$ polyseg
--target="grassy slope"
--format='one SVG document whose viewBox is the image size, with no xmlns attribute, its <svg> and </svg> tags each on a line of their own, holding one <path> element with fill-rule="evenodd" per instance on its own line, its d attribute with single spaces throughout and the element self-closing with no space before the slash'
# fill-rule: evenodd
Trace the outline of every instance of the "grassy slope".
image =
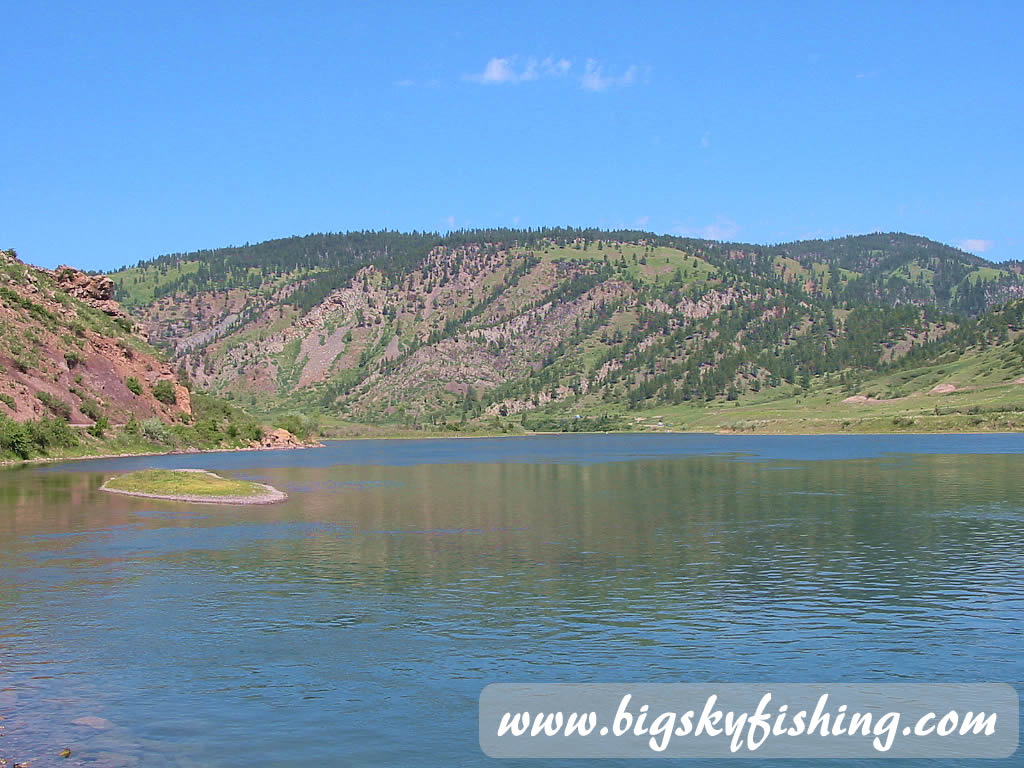
<svg viewBox="0 0 1024 768">
<path fill-rule="evenodd" d="M 134 421 L 107 429 L 102 436 L 92 435 L 87 429 L 74 429 L 74 445 L 54 445 L 43 450 L 34 446 L 29 455 L 21 455 L 5 447 L 2 429 L 0 429 L 0 466 L 38 460 L 50 461 L 109 455 L 159 454 L 177 450 L 231 450 L 250 447 L 253 441 L 261 439 L 264 431 L 252 416 L 214 396 L 201 393 L 192 393 L 193 418 L 190 424 L 161 425 L 154 420 Z"/>
<path fill-rule="evenodd" d="M 630 278 L 650 283 L 665 282 L 673 276 L 677 268 L 684 272 L 684 283 L 706 282 L 716 270 L 713 264 L 672 247 L 649 247 L 629 244 L 589 242 L 579 247 L 561 247 L 554 245 L 538 249 L 513 248 L 513 253 L 520 254 L 531 252 L 546 262 L 583 260 L 592 261 L 602 261 L 606 259 L 615 267 L 624 259 L 626 264 L 624 275 Z"/>
<path fill-rule="evenodd" d="M 168 265 L 162 269 L 157 267 L 146 265 L 139 267 L 132 267 L 109 275 L 123 292 L 123 302 L 128 306 L 138 306 L 150 303 L 154 300 L 155 292 L 160 286 L 171 282 L 186 274 L 191 274 L 197 272 L 199 268 L 199 261 L 183 261 L 176 264 Z"/>
<path fill-rule="evenodd" d="M 577 413 L 587 419 L 607 415 L 622 429 L 639 432 L 742 432 L 768 434 L 1024 431 L 1024 365 L 1003 346 L 970 349 L 961 358 L 953 355 L 917 367 L 867 377 L 857 384 L 856 392 L 871 399 L 865 402 L 844 402 L 852 393 L 833 378 L 813 379 L 807 392 L 790 385 L 743 395 L 736 401 L 695 402 L 631 411 L 616 403 L 580 409 L 571 405 L 543 410 L 570 423 Z M 484 418 L 443 428 L 426 425 L 419 430 L 394 424 L 366 424 L 328 416 L 321 418 L 323 433 L 331 437 L 362 438 L 473 436 L 530 434 L 521 424 L 521 414 L 502 418 Z M 951 385 L 957 388 L 950 392 L 932 392 L 937 385 Z"/>
<path fill-rule="evenodd" d="M 1024 383 L 1016 383 L 1024 374 L 1024 367 L 1008 356 L 1004 347 L 991 347 L 985 350 L 971 349 L 962 357 L 866 378 L 856 390 L 871 399 L 866 402 L 845 402 L 851 392 L 827 379 L 814 380 L 808 392 L 789 386 L 743 395 L 735 402 L 692 403 L 621 414 L 628 419 L 642 419 L 634 427 L 642 430 L 679 429 L 702 431 L 745 431 L 765 433 L 997 431 L 1024 430 Z M 942 383 L 956 386 L 956 391 L 941 393 L 931 391 Z"/>
</svg>

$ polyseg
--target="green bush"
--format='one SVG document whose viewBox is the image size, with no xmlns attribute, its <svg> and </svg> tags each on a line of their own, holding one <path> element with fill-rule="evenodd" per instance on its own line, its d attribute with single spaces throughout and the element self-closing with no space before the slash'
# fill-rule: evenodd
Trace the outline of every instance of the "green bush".
<svg viewBox="0 0 1024 768">
<path fill-rule="evenodd" d="M 45 418 L 20 424 L 0 415 L 0 453 L 12 454 L 21 458 L 26 459 L 37 453 L 46 453 L 50 448 L 65 447 L 75 447 L 79 442 L 72 428 L 64 420 L 53 418 Z"/>
<path fill-rule="evenodd" d="M 78 445 L 78 439 L 73 429 L 64 421 L 60 419 L 42 419 L 26 422 L 30 437 L 37 447 L 42 451 L 57 447 L 73 447 Z"/>
<path fill-rule="evenodd" d="M 28 459 L 32 453 L 32 445 L 26 426 L 5 417 L 0 416 L 0 452 L 13 454 L 21 458 Z"/>
<path fill-rule="evenodd" d="M 181 423 L 174 425 L 170 432 L 174 440 L 185 445 L 200 447 L 213 447 L 228 444 L 245 444 L 263 439 L 263 428 L 247 413 L 217 397 L 195 392 L 191 399 L 192 415 L 182 414 L 178 417 Z"/>
<path fill-rule="evenodd" d="M 140 383 L 136 377 L 128 377 L 125 381 L 126 386 L 133 394 L 138 395 L 142 395 L 142 388 Z"/>
<path fill-rule="evenodd" d="M 153 389 L 153 394 L 156 399 L 165 404 L 169 405 L 173 405 L 177 403 L 177 397 L 174 385 L 170 380 L 163 379 L 157 382 Z"/>
<path fill-rule="evenodd" d="M 103 413 L 98 403 L 90 398 L 86 397 L 82 397 L 82 402 L 78 409 L 91 420 L 97 422 L 103 417 Z"/>
<path fill-rule="evenodd" d="M 239 426 L 238 435 L 247 442 L 256 442 L 261 441 L 264 437 L 264 431 L 262 427 L 254 422 L 249 422 Z"/>
<path fill-rule="evenodd" d="M 64 357 L 69 369 L 75 367 L 80 364 L 84 363 L 84 356 L 76 350 L 69 350 L 64 353 Z"/>
<path fill-rule="evenodd" d="M 169 431 L 167 425 L 158 418 L 150 418 L 141 422 L 140 426 L 142 434 L 149 440 L 156 442 L 166 442 L 169 436 Z"/>
<path fill-rule="evenodd" d="M 217 423 L 211 419 L 203 419 L 197 421 L 193 428 L 194 437 L 202 444 L 219 444 L 221 436 Z"/>
<path fill-rule="evenodd" d="M 277 418 L 273 423 L 275 427 L 286 429 L 300 439 L 307 439 L 319 432 L 319 424 L 317 419 L 308 415 L 295 412 L 290 412 Z"/>
<path fill-rule="evenodd" d="M 110 426 L 109 421 L 106 416 L 99 416 L 93 425 L 88 428 L 89 434 L 97 438 L 102 438 L 109 427 Z"/>
<path fill-rule="evenodd" d="M 69 422 L 71 415 L 71 406 L 66 402 L 56 397 L 45 391 L 40 391 L 36 392 L 36 396 L 51 412 Z"/>
<path fill-rule="evenodd" d="M 9 395 L 5 393 L 0 393 L 0 402 L 4 403 L 9 408 L 12 410 L 16 410 L 16 403 L 14 399 Z"/>
</svg>

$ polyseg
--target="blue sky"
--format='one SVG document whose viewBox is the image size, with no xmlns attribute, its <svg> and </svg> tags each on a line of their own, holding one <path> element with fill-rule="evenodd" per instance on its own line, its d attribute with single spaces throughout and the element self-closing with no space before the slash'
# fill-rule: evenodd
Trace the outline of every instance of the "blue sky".
<svg viewBox="0 0 1024 768">
<path fill-rule="evenodd" d="M 995 259 L 1024 258 L 1024 63 L 1019 36 L 1024 24 L 1024 3 L 775 3 L 255 3 L 19 3 L 3 0 L 4 43 L 0 68 L 0 243 L 36 264 L 110 268 L 165 253 L 320 231 L 559 225 L 625 227 L 759 243 L 893 229 L 925 235 Z"/>
</svg>

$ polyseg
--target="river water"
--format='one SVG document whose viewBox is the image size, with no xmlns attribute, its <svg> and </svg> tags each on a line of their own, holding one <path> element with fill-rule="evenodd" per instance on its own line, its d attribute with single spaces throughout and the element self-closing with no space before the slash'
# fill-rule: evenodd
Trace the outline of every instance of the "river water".
<svg viewBox="0 0 1024 768">
<path fill-rule="evenodd" d="M 325 448 L 302 451 L 231 453 L 87 461 L 0 470 L 0 757 L 68 766 L 471 766 L 491 764 L 478 747 L 477 700 L 485 684 L 502 682 L 1009 682 L 1021 689 L 1024 669 L 1024 435 L 745 437 L 694 435 L 584 435 L 527 438 L 329 442 Z M 116 496 L 98 490 L 110 474 L 143 467 L 202 468 L 271 484 L 290 493 L 283 504 L 243 507 L 187 504 Z M 978 765 L 1019 766 L 1019 757 Z M 55 757 L 67 745 L 71 759 Z"/>
</svg>

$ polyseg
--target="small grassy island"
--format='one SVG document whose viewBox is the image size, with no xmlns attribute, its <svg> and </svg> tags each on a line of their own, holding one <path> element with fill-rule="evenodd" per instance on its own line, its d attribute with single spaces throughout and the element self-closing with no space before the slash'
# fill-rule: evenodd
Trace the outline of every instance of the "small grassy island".
<svg viewBox="0 0 1024 768">
<path fill-rule="evenodd" d="M 179 469 L 175 470 L 142 470 L 114 477 L 104 483 L 101 489 L 113 493 L 151 498 L 201 503 L 252 504 L 264 504 L 278 502 L 288 497 L 285 493 L 271 486 L 248 481 L 225 478 L 205 470 Z"/>
</svg>

